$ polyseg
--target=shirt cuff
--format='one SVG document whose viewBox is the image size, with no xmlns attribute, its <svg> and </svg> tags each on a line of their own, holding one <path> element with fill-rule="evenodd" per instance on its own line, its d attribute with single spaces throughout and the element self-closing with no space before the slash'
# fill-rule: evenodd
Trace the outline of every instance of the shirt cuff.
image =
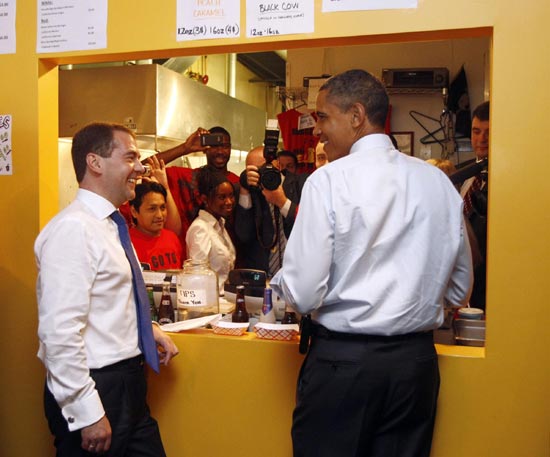
<svg viewBox="0 0 550 457">
<path fill-rule="evenodd" d="M 92 394 L 85 398 L 67 405 L 62 409 L 62 413 L 67 422 L 68 427 L 70 431 L 78 430 L 95 423 L 101 419 L 105 414 L 103 406 L 97 390 L 94 390 Z"/>
<path fill-rule="evenodd" d="M 240 194 L 239 197 L 239 205 L 245 209 L 250 209 L 252 206 L 252 202 L 250 194 Z"/>
<path fill-rule="evenodd" d="M 286 218 L 288 215 L 291 206 L 291 202 L 287 197 L 287 199 L 284 205 L 280 208 L 280 212 L 282 216 Z"/>
</svg>

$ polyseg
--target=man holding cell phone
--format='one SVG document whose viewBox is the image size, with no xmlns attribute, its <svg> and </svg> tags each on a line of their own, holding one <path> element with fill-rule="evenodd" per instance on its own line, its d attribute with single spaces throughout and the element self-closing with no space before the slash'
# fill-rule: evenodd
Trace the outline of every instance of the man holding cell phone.
<svg viewBox="0 0 550 457">
<path fill-rule="evenodd" d="M 239 190 L 239 177 L 227 169 L 227 164 L 230 158 L 231 150 L 231 137 L 228 131 L 222 127 L 216 126 L 208 130 L 200 127 L 187 138 L 185 142 L 171 149 L 159 153 L 155 156 L 167 163 L 192 152 L 203 151 L 206 156 L 207 163 L 206 167 L 210 167 L 226 174 L 227 178 L 233 184 L 237 197 Z M 198 190 L 197 176 L 200 168 L 195 169 L 177 166 L 168 166 L 166 170 L 170 190 L 173 196 L 180 215 L 182 226 L 180 237 L 185 251 L 185 239 L 188 228 L 196 217 L 200 208 L 200 196 Z M 229 218 L 226 227 L 233 240 L 233 218 Z M 187 258 L 186 251 L 183 258 Z"/>
</svg>

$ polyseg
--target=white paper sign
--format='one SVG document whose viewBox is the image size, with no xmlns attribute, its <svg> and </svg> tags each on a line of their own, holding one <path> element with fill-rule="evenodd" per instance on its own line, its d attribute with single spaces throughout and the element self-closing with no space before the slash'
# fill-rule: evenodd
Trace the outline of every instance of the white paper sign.
<svg viewBox="0 0 550 457">
<path fill-rule="evenodd" d="M 176 37 L 177 41 L 207 39 L 240 37 L 240 0 L 178 0 L 177 5 L 177 24 Z"/>
<path fill-rule="evenodd" d="M 316 123 L 315 118 L 309 113 L 305 113 L 300 116 L 298 120 L 298 129 L 299 131 L 304 130 L 310 128 L 314 128 Z"/>
<path fill-rule="evenodd" d="M 15 27 L 16 13 L 16 0 L 2 1 L 0 0 L 0 54 L 11 54 L 16 52 L 16 31 Z"/>
<path fill-rule="evenodd" d="M 0 115 L 0 175 L 12 175 L 12 163 L 11 130 L 12 119 L 11 115 Z"/>
<path fill-rule="evenodd" d="M 46 53 L 78 50 L 101 49 L 107 47 L 107 0 L 37 0 L 37 53 Z"/>
<path fill-rule="evenodd" d="M 371 10 L 394 9 L 398 9 L 417 8 L 418 4 L 418 0 L 323 0 L 322 7 L 322 12 L 348 11 Z"/>
<path fill-rule="evenodd" d="M 314 0 L 247 0 L 246 22 L 246 37 L 254 37 L 310 33 L 314 32 Z"/>
</svg>

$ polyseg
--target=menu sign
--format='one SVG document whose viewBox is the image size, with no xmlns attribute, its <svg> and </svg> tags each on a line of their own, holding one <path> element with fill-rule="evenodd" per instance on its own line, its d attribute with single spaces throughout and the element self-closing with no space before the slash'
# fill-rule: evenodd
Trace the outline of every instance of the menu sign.
<svg viewBox="0 0 550 457">
<path fill-rule="evenodd" d="M 107 0 L 37 0 L 38 23 L 37 28 L 37 53 L 58 52 L 80 50 L 99 49 L 107 47 Z"/>
<path fill-rule="evenodd" d="M 0 54 L 8 54 L 16 52 L 16 31 L 15 27 L 16 5 L 16 0 L 0 0 Z"/>
<path fill-rule="evenodd" d="M 177 41 L 195 40 L 204 39 L 215 39 L 240 37 L 240 0 L 178 0 L 177 5 L 177 28 L 176 33 Z"/>
<path fill-rule="evenodd" d="M 396 9 L 400 9 L 417 8 L 418 4 L 418 0 L 323 0 L 322 7 L 322 12 L 348 11 L 369 10 Z"/>
<path fill-rule="evenodd" d="M 287 0 L 283 1 L 277 0 L 247 0 L 247 5 L 246 18 L 247 22 L 246 27 L 247 37 L 256 37 L 295 34 L 312 33 L 314 30 L 314 0 Z"/>
</svg>

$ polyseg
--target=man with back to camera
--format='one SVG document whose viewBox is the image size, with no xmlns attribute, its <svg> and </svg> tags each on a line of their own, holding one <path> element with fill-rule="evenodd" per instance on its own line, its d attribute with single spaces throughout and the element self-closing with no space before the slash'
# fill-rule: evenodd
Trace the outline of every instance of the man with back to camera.
<svg viewBox="0 0 550 457">
<path fill-rule="evenodd" d="M 239 177 L 227 169 L 231 153 L 231 138 L 229 132 L 222 127 L 217 126 L 207 130 L 200 127 L 187 138 L 185 142 L 171 149 L 156 154 L 157 158 L 167 163 L 192 152 L 205 151 L 208 166 L 225 173 L 229 181 L 234 185 L 236 195 L 238 195 L 238 187 Z M 166 170 L 170 189 L 180 213 L 182 228 L 180 238 L 184 251 L 184 257 L 186 257 L 185 248 L 185 241 L 188 228 L 196 217 L 201 205 L 201 201 L 197 185 L 197 175 L 199 168 L 195 169 L 177 166 L 168 166 Z M 201 146 L 200 136 L 210 134 L 221 134 L 222 143 L 210 146 Z M 233 219 L 229 217 L 226 228 L 234 240 Z"/>
<path fill-rule="evenodd" d="M 243 267 L 265 271 L 269 278 L 281 267 L 287 239 L 292 229 L 297 214 L 303 186 L 308 175 L 283 172 L 282 183 L 274 190 L 269 190 L 261 187 L 259 170 L 265 163 L 264 146 L 251 149 L 246 158 L 246 167 L 241 176 L 241 183 L 238 202 L 235 212 L 235 234 L 242 247 L 243 258 L 242 259 Z M 277 169 L 279 164 L 274 160 L 273 164 Z"/>
<path fill-rule="evenodd" d="M 156 421 L 150 415 L 146 400 L 146 383 L 143 358 L 158 372 L 159 363 L 167 364 L 179 351 L 172 341 L 157 325 L 150 324 L 148 305 L 139 300 L 146 294 L 143 279 L 132 274 L 135 270 L 141 276 L 136 258 L 126 257 L 132 254 L 126 225 L 117 208 L 126 201 L 134 198 L 136 181 L 144 171 L 133 132 L 119 124 L 91 123 L 75 134 L 72 146 L 72 157 L 79 188 L 76 199 L 49 222 L 37 237 L 35 248 L 38 270 L 37 292 L 39 316 L 38 334 L 40 342 L 38 355 L 46 367 L 47 379 L 44 396 L 45 411 L 59 457 L 89 456 L 93 454 L 160 457 L 165 455 Z M 123 249 L 125 231 L 128 250 Z"/>
<path fill-rule="evenodd" d="M 305 341 L 310 329 L 311 344 L 299 376 L 292 429 L 294 457 L 429 457 L 439 386 L 439 372 L 432 331 L 443 323 L 443 298 L 460 307 L 468 302 L 471 285 L 471 259 L 462 213 L 462 201 L 449 179 L 433 166 L 397 151 L 383 130 L 388 108 L 388 97 L 381 82 L 364 70 L 350 70 L 330 78 L 320 87 L 316 107 L 318 118 L 314 131 L 324 145 L 330 162 L 313 173 L 305 183 L 298 215 L 286 249 L 283 267 L 271 281 L 271 287 L 303 315 L 311 313 L 311 323 L 305 320 L 302 335 Z"/>
</svg>

